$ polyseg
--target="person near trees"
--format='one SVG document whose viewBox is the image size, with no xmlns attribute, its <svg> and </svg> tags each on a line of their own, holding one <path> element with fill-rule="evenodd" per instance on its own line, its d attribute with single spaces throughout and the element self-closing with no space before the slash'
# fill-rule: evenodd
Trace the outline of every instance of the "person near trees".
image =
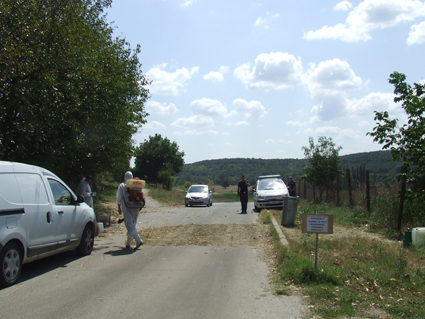
<svg viewBox="0 0 425 319">
<path fill-rule="evenodd" d="M 241 214 L 247 214 L 248 193 L 248 187 L 250 187 L 251 186 L 247 180 L 246 180 L 244 175 L 242 175 L 241 180 L 238 184 L 238 186 L 237 193 L 240 198 L 241 206 Z"/>
<path fill-rule="evenodd" d="M 92 192 L 91 187 L 93 180 L 94 179 L 90 176 L 86 177 L 83 177 L 78 186 L 78 194 L 84 197 L 85 202 L 88 206 L 93 207 L 93 197 L 95 193 Z"/>
<path fill-rule="evenodd" d="M 289 196 L 295 197 L 296 195 L 296 182 L 294 181 L 292 176 L 290 176 L 289 179 L 288 185 L 287 187 L 289 192 Z"/>
<path fill-rule="evenodd" d="M 134 238 L 136 242 L 135 251 L 143 244 L 143 242 L 138 233 L 137 226 L 137 220 L 139 215 L 140 209 L 139 207 L 128 207 L 126 201 L 127 196 L 127 192 L 126 181 L 133 178 L 133 174 L 129 171 L 127 171 L 124 176 L 124 183 L 121 183 L 118 187 L 116 197 L 116 201 L 118 205 L 118 213 L 124 215 L 124 222 L 127 229 L 127 241 L 126 248 L 130 248 L 132 238 Z"/>
</svg>

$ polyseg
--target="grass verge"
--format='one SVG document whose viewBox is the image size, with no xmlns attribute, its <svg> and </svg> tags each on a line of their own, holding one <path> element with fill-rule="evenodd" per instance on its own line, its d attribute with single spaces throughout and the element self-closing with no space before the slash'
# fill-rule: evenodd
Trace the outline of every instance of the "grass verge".
<svg viewBox="0 0 425 319">
<path fill-rule="evenodd" d="M 277 294 L 290 294 L 294 291 L 300 291 L 302 295 L 308 296 L 309 307 L 313 314 L 325 318 L 343 318 L 357 316 L 372 318 L 382 315 L 392 318 L 425 318 L 424 300 L 425 288 L 425 249 L 404 249 L 402 243 L 388 240 L 382 235 L 370 233 L 366 227 L 354 227 L 349 225 L 350 211 L 324 205 L 315 205 L 306 201 L 299 204 L 295 227 L 282 229 L 289 243 L 288 247 L 283 247 L 277 239 L 275 243 L 275 252 L 278 257 L 274 280 Z M 301 229 L 301 216 L 304 212 L 334 214 L 334 235 L 319 235 L 318 266 L 315 270 L 315 256 L 316 238 L 315 234 L 302 234 Z M 261 214 L 271 214 L 280 222 L 282 212 L 269 210 Z M 262 217 L 264 221 L 268 217 Z"/>
</svg>

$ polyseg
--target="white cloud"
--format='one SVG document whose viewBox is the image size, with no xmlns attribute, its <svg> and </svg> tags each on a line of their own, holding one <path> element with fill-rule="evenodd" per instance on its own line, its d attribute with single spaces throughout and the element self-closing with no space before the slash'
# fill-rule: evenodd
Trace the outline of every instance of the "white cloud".
<svg viewBox="0 0 425 319">
<path fill-rule="evenodd" d="M 169 114 L 173 114 L 177 112 L 179 111 L 174 103 L 167 104 L 165 103 L 162 104 L 158 102 L 154 101 L 148 101 L 145 105 L 146 111 L 151 114 L 163 114 L 161 115 Z"/>
<path fill-rule="evenodd" d="M 330 121 L 336 118 L 344 117 L 346 114 L 347 102 L 346 93 L 338 93 L 340 94 L 329 95 L 325 95 L 321 97 L 321 103 L 318 107 L 317 117 L 321 121 Z"/>
<path fill-rule="evenodd" d="M 306 126 L 307 124 L 307 122 L 295 121 L 288 121 L 285 123 L 289 126 L 300 127 Z"/>
<path fill-rule="evenodd" d="M 351 117 L 355 116 L 370 115 L 373 119 L 374 111 L 382 112 L 383 111 L 387 111 L 402 112 L 402 109 L 399 104 L 394 103 L 394 94 L 390 93 L 376 93 L 371 93 L 364 97 L 360 99 L 353 99 L 348 101 L 347 106 L 347 114 Z"/>
<path fill-rule="evenodd" d="M 233 104 L 238 112 L 243 113 L 244 113 L 245 117 L 249 118 L 254 117 L 262 117 L 266 115 L 267 113 L 264 106 L 258 101 L 253 100 L 249 102 L 245 100 L 238 98 L 233 101 Z"/>
<path fill-rule="evenodd" d="M 276 141 L 273 139 L 268 139 L 264 141 L 266 142 L 264 143 L 269 144 L 276 144 Z"/>
<path fill-rule="evenodd" d="M 276 90 L 287 89 L 293 87 L 301 82 L 303 70 L 301 60 L 297 60 L 294 56 L 287 53 L 277 52 L 272 52 L 269 54 L 264 53 L 259 55 L 255 60 L 255 66 L 251 69 L 250 63 L 243 64 L 235 69 L 234 73 L 234 77 L 244 83 L 249 89 Z"/>
<path fill-rule="evenodd" d="M 266 20 L 264 18 L 260 17 L 258 17 L 255 23 L 255 26 L 262 26 L 260 25 L 265 24 Z"/>
<path fill-rule="evenodd" d="M 293 144 L 293 142 L 292 141 L 284 140 L 279 140 L 278 142 L 282 144 L 287 145 Z"/>
<path fill-rule="evenodd" d="M 167 63 L 163 63 L 163 64 L 155 66 L 149 70 L 146 74 L 148 79 L 153 81 L 149 88 L 151 94 L 168 95 L 172 95 L 177 96 L 181 93 L 186 91 L 186 82 L 188 81 L 198 73 L 199 67 L 193 67 L 189 70 L 185 68 L 178 69 L 173 72 L 169 72 L 165 71 Z"/>
<path fill-rule="evenodd" d="M 312 63 L 309 71 L 306 76 L 305 81 L 309 89 L 313 96 L 318 95 L 320 96 L 325 95 L 334 95 L 347 90 L 357 89 L 361 87 L 363 83 L 361 78 L 355 75 L 355 74 L 348 62 L 336 59 L 320 62 L 316 68 Z"/>
<path fill-rule="evenodd" d="M 227 107 L 219 101 L 207 98 L 201 98 L 203 99 L 194 100 L 191 104 L 193 113 L 196 114 L 215 116 L 223 116 L 228 117 L 236 114 L 235 110 L 227 114 Z"/>
<path fill-rule="evenodd" d="M 355 74 L 351 67 L 346 61 L 342 61 L 337 59 L 320 62 L 317 68 L 314 64 L 310 64 L 310 68 L 304 78 L 304 82 L 314 98 L 319 103 L 313 109 L 314 117 L 310 119 L 310 122 L 323 121 L 329 121 L 335 118 L 344 116 L 347 108 L 347 91 L 356 89 L 360 89 L 363 85 L 362 79 Z"/>
<path fill-rule="evenodd" d="M 278 14 L 277 13 L 272 15 L 268 12 L 267 12 L 265 17 L 263 17 L 259 16 L 256 21 L 255 20 L 254 26 L 259 27 L 265 27 L 263 28 L 267 30 L 271 27 L 268 25 L 273 22 L 272 21 L 280 18 L 280 15 Z"/>
<path fill-rule="evenodd" d="M 188 0 L 184 1 L 181 5 L 181 7 L 188 7 L 194 4 L 194 2 L 195 4 L 197 0 Z"/>
<path fill-rule="evenodd" d="M 390 93 L 383 93 L 375 92 L 359 99 L 348 99 L 345 94 L 323 96 L 322 99 L 321 104 L 315 106 L 312 111 L 315 115 L 309 120 L 313 123 L 326 121 L 330 121 L 338 117 L 351 118 L 362 116 L 370 116 L 371 120 L 374 116 L 374 111 L 382 112 L 383 111 L 388 111 L 400 117 L 403 113 L 403 109 L 401 108 L 399 103 L 394 103 L 394 94 Z"/>
<path fill-rule="evenodd" d="M 219 134 L 219 132 L 212 130 L 203 131 L 191 130 L 186 130 L 184 131 L 177 131 L 173 132 L 173 135 L 178 136 L 195 136 L 206 135 L 215 136 Z"/>
<path fill-rule="evenodd" d="M 336 11 L 347 11 L 352 8 L 352 4 L 348 1 L 342 1 L 334 6 L 333 10 Z"/>
<path fill-rule="evenodd" d="M 425 16 L 425 2 L 414 0 L 365 0 L 352 10 L 344 23 L 339 23 L 334 26 L 324 26 L 320 29 L 315 31 L 309 31 L 304 34 L 304 38 L 308 40 L 337 39 L 348 42 L 367 41 L 371 39 L 370 31 L 379 28 L 383 29 L 395 26 L 403 22 L 412 21 L 421 16 Z"/>
<path fill-rule="evenodd" d="M 167 126 L 161 123 L 156 121 L 146 123 L 143 127 L 145 129 L 152 130 L 156 130 L 165 129 L 166 127 Z"/>
<path fill-rule="evenodd" d="M 421 44 L 425 42 L 425 21 L 422 22 L 418 24 L 412 25 L 410 29 L 408 38 L 406 42 L 408 45 Z"/>
<path fill-rule="evenodd" d="M 234 124 L 237 126 L 248 126 L 249 124 L 249 122 L 245 121 L 239 121 Z"/>
<path fill-rule="evenodd" d="M 320 127 L 315 130 L 315 134 L 323 136 L 328 135 L 330 135 L 336 138 L 340 138 L 357 139 L 361 138 L 365 135 L 363 133 L 350 129 L 342 129 L 339 127 L 333 127 L 327 126 L 329 127 Z"/>
<path fill-rule="evenodd" d="M 373 123 L 370 122 L 365 120 L 363 120 L 359 122 L 358 125 L 358 126 L 363 127 L 369 127 L 373 126 Z"/>
<path fill-rule="evenodd" d="M 204 80 L 208 80 L 214 83 L 216 83 L 224 81 L 224 73 L 227 73 L 229 68 L 226 66 L 221 66 L 219 69 L 219 71 L 212 71 L 204 75 L 203 78 Z"/>
<path fill-rule="evenodd" d="M 195 115 L 188 118 L 180 118 L 173 122 L 171 125 L 175 127 L 180 127 L 184 128 L 189 127 L 204 127 L 202 128 L 208 127 L 212 127 L 216 126 L 214 121 L 211 117 L 199 115 Z"/>
</svg>

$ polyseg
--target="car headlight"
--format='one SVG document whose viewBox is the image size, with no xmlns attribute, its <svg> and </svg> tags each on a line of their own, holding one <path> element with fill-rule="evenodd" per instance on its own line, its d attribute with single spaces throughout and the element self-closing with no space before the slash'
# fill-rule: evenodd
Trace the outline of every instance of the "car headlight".
<svg viewBox="0 0 425 319">
<path fill-rule="evenodd" d="M 186 195 L 186 199 L 190 199 L 191 198 L 190 195 Z"/>
</svg>

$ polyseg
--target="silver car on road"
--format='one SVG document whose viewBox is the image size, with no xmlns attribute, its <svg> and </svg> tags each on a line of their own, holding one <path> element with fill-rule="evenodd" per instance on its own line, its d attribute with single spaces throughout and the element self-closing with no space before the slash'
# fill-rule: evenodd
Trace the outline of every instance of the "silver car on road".
<svg viewBox="0 0 425 319">
<path fill-rule="evenodd" d="M 213 202 L 213 193 L 210 189 L 208 185 L 191 185 L 186 193 L 185 201 L 185 205 L 186 207 L 196 205 L 201 205 L 212 206 Z"/>
</svg>

